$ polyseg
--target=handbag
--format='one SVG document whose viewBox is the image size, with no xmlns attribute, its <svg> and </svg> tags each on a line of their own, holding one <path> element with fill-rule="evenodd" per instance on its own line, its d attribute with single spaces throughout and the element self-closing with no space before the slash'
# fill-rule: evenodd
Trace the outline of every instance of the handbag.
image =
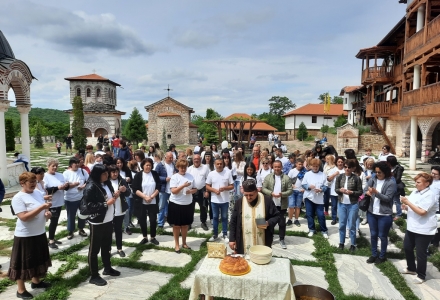
<svg viewBox="0 0 440 300">
<path fill-rule="evenodd" d="M 367 211 L 370 205 L 371 200 L 371 196 L 370 196 L 366 194 L 361 194 L 363 195 L 359 196 L 359 201 L 358 205 L 360 210 L 365 211 Z"/>
</svg>

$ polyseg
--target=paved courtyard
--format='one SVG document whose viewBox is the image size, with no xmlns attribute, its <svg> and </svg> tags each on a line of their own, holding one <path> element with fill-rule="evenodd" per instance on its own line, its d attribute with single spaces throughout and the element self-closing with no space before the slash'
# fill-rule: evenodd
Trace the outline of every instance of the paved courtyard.
<svg viewBox="0 0 440 300">
<path fill-rule="evenodd" d="M 58 250 L 50 249 L 52 257 L 52 265 L 48 279 L 55 285 L 48 291 L 33 290 L 27 285 L 29 291 L 34 295 L 39 295 L 44 299 L 188 299 L 194 277 L 207 252 L 206 243 L 211 233 L 200 228 L 199 215 L 195 215 L 195 222 L 189 234 L 188 244 L 193 250 L 182 250 L 181 254 L 175 254 L 171 227 L 165 227 L 163 234 L 156 236 L 161 245 L 138 245 L 142 238 L 138 227 L 132 235 L 123 235 L 123 249 L 128 256 L 120 258 L 113 243 L 112 265 L 122 273 L 120 277 L 103 276 L 108 282 L 107 286 L 99 287 L 88 283 L 89 278 L 87 261 L 88 239 L 76 236 L 71 240 L 67 240 L 67 233 L 65 225 L 66 215 L 63 210 L 56 236 L 62 243 Z M 332 225 L 327 221 L 330 237 L 327 241 L 318 233 L 312 238 L 307 237 L 307 219 L 300 218 L 301 227 L 289 226 L 286 239 L 287 251 L 280 248 L 276 234 L 273 248 L 274 256 L 287 258 L 291 260 L 298 284 L 310 284 L 330 289 L 342 298 L 357 299 L 361 296 L 370 299 L 405 299 L 401 292 L 410 290 L 411 299 L 438 299 L 440 288 L 440 271 L 429 262 L 427 281 L 421 285 L 413 285 L 410 275 L 401 276 L 397 271 L 406 265 L 399 243 L 391 243 L 388 250 L 389 261 L 382 266 L 378 267 L 365 262 L 369 254 L 369 225 L 361 225 L 361 232 L 357 242 L 359 248 L 354 255 L 345 250 L 337 250 L 338 242 L 338 225 Z M 9 255 L 12 243 L 14 222 L 7 203 L 2 205 L 3 211 L 0 215 L 0 264 L 4 273 L 9 265 Z M 8 280 L 0 278 L 0 296 L 1 300 L 16 299 L 16 285 Z M 394 225 L 395 232 L 402 238 L 403 233 Z M 408 187 L 413 187 L 412 182 L 407 178 Z M 330 253 L 323 253 L 322 249 L 331 249 Z M 411 176 L 417 172 L 405 172 Z M 349 247 L 348 239 L 345 247 Z"/>
</svg>

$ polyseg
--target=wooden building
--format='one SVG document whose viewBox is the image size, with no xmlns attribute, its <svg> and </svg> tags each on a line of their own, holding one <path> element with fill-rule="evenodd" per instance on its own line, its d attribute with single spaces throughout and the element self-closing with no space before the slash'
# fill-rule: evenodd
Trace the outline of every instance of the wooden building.
<svg viewBox="0 0 440 300">
<path fill-rule="evenodd" d="M 362 68 L 361 83 L 366 89 L 366 93 L 363 98 L 363 103 L 357 103 L 353 109 L 359 110 L 359 114 L 366 118 L 365 122 L 374 124 L 382 133 L 394 152 L 398 155 L 410 155 L 410 168 L 415 169 L 416 157 L 420 157 L 425 161 L 427 152 L 440 147 L 440 50 L 440 1 L 428 0 L 398 0 L 406 5 L 406 14 L 377 45 L 370 48 L 361 49 L 355 57 L 362 59 Z"/>
</svg>

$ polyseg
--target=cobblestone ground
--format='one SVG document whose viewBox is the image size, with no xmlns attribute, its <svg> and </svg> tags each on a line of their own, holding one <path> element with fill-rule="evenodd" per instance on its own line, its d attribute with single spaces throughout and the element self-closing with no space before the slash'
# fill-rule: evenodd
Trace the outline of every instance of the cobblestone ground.
<svg viewBox="0 0 440 300">
<path fill-rule="evenodd" d="M 181 254 L 175 254 L 171 227 L 166 227 L 163 233 L 157 236 L 160 246 L 138 244 L 142 238 L 139 228 L 131 235 L 123 235 L 123 249 L 127 256 L 120 258 L 113 243 L 112 265 L 122 273 L 120 277 L 103 276 L 108 282 L 108 286 L 98 287 L 88 283 L 89 278 L 87 258 L 89 240 L 76 235 L 72 240 L 67 240 L 67 232 L 65 226 L 66 214 L 63 210 L 56 236 L 62 243 L 57 251 L 50 249 L 52 257 L 52 265 L 47 279 L 54 283 L 54 287 L 48 291 L 34 290 L 27 284 L 28 291 L 42 299 L 130 299 L 135 298 L 156 299 L 188 299 L 189 294 L 195 274 L 206 254 L 206 244 L 211 232 L 202 230 L 197 213 L 187 243 L 193 250 L 182 250 Z M 294 284 L 310 284 L 326 288 L 336 288 L 344 299 L 358 299 L 362 296 L 368 299 L 403 299 L 401 285 L 412 291 L 410 299 L 437 299 L 440 288 L 440 272 L 429 262 L 427 280 L 423 285 L 413 285 L 411 275 L 400 276 L 397 271 L 406 265 L 401 249 L 401 239 L 404 235 L 395 223 L 393 227 L 397 237 L 390 245 L 387 254 L 390 259 L 385 269 L 365 262 L 369 254 L 369 225 L 360 225 L 360 234 L 357 240 L 358 249 L 354 255 L 345 250 L 336 250 L 339 243 L 338 225 L 332 225 L 327 220 L 330 238 L 326 240 L 318 233 L 312 238 L 307 237 L 307 220 L 300 217 L 300 227 L 290 226 L 286 237 L 287 251 L 280 248 L 276 234 L 273 248 L 274 256 L 290 258 L 298 281 Z M 9 256 L 11 249 L 15 222 L 7 203 L 2 206 L 3 211 L 0 215 L 0 263 L 2 267 L 3 277 L 9 265 Z M 16 299 L 16 285 L 5 278 L 0 280 L 0 296 L 1 300 Z M 405 180 L 410 190 L 414 187 L 410 177 L 418 172 L 405 172 Z M 326 261 L 320 251 L 321 244 L 332 250 Z M 421 170 L 430 166 L 421 164 Z M 404 167 L 408 169 L 407 162 L 403 161 Z M 347 239 L 346 250 L 350 246 Z M 60 163 L 65 164 L 65 160 Z"/>
</svg>

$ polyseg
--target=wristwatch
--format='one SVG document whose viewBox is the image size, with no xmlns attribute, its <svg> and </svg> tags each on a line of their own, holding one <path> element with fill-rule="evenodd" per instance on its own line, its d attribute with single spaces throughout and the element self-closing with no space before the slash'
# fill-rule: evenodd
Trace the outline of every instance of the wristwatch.
<svg viewBox="0 0 440 300">
<path fill-rule="evenodd" d="M 106 201 L 104 203 L 104 207 L 106 207 L 107 209 L 108 205 Z"/>
</svg>

